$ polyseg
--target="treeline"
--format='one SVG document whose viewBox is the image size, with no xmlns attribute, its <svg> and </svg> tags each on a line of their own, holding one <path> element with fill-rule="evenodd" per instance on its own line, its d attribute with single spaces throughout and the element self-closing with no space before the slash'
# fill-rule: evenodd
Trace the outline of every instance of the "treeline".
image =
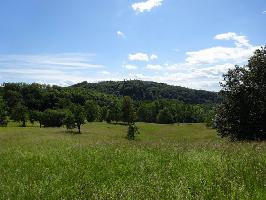
<svg viewBox="0 0 266 200">
<path fill-rule="evenodd" d="M 187 104 L 174 100 L 163 99 L 152 101 L 134 101 L 129 97 L 123 97 L 104 94 L 83 88 L 75 87 L 63 87 L 44 85 L 33 83 L 34 84 L 16 83 L 4 83 L 0 91 L 0 124 L 6 125 L 7 119 L 11 119 L 20 122 L 22 126 L 26 126 L 26 122 L 39 122 L 41 127 L 56 127 L 65 125 L 69 128 L 77 127 L 79 130 L 85 119 L 89 122 L 96 121 L 117 122 L 121 121 L 128 122 L 125 109 L 125 102 L 130 102 L 132 109 L 131 113 L 132 121 L 160 123 L 168 123 L 185 122 L 189 123 L 200 122 L 204 122 L 212 106 Z M 129 98 L 129 100 L 124 100 Z"/>
<path fill-rule="evenodd" d="M 111 94 L 117 96 L 130 96 L 133 100 L 138 101 L 146 100 L 151 101 L 162 99 L 170 99 L 175 100 L 182 103 L 191 104 L 205 104 L 216 103 L 220 102 L 218 94 L 219 93 L 202 90 L 196 90 L 178 86 L 173 86 L 162 83 L 151 82 L 147 81 L 135 80 L 130 80 L 126 81 L 105 81 L 97 83 L 92 83 L 84 82 L 71 86 L 77 88 L 83 88 L 107 94 Z"/>
</svg>

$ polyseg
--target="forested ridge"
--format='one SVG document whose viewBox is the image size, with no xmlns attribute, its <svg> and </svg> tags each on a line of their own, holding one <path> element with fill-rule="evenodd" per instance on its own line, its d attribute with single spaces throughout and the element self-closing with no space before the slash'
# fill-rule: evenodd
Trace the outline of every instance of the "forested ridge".
<svg viewBox="0 0 266 200">
<path fill-rule="evenodd" d="M 30 84 L 22 83 L 4 83 L 0 89 L 0 106 L 1 114 L 0 118 L 3 126 L 11 119 L 20 122 L 24 127 L 28 121 L 32 122 L 36 121 L 40 123 L 40 126 L 51 127 L 66 125 L 71 128 L 74 124 L 75 113 L 82 123 L 84 123 L 83 117 L 89 122 L 96 121 L 105 121 L 109 123 L 123 121 L 121 122 L 137 121 L 155 123 L 162 123 L 166 124 L 180 122 L 185 122 L 189 123 L 198 122 L 205 122 L 218 99 L 217 93 L 212 92 L 200 91 L 151 82 L 147 82 L 135 80 L 131 81 L 114 82 L 110 81 L 90 84 L 85 82 L 68 87 L 64 87 L 45 85 L 34 83 Z"/>
<path fill-rule="evenodd" d="M 118 96 L 130 96 L 134 100 L 148 100 L 153 101 L 151 100 L 166 99 L 173 99 L 183 103 L 194 104 L 216 103 L 220 101 L 219 100 L 218 93 L 202 90 L 196 90 L 178 86 L 166 85 L 168 84 L 147 81 L 135 80 L 127 80 L 123 81 L 105 81 L 96 83 L 92 83 L 84 82 L 76 84 L 70 87 L 79 88 L 84 88 L 102 93 L 110 94 Z"/>
</svg>

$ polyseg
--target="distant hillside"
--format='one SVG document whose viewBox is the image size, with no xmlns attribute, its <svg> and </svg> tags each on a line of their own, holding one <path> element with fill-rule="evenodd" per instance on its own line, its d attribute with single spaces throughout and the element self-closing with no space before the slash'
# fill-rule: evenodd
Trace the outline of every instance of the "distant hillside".
<svg viewBox="0 0 266 200">
<path fill-rule="evenodd" d="M 219 101 L 218 94 L 215 92 L 200 90 L 189 89 L 184 87 L 167 85 L 168 84 L 152 82 L 136 80 L 131 80 L 129 81 L 105 81 L 97 83 L 92 83 L 84 82 L 76 84 L 70 87 L 76 87 L 83 88 L 96 91 L 102 93 L 111 94 L 119 96 L 129 96 L 135 100 L 146 100 L 167 99 L 174 99 L 184 103 L 195 104 L 216 103 Z"/>
</svg>

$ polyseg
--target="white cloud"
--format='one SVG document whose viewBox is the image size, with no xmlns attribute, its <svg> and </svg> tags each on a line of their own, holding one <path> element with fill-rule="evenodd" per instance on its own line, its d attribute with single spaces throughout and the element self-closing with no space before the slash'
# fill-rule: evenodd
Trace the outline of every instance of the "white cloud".
<svg viewBox="0 0 266 200">
<path fill-rule="evenodd" d="M 231 47 L 233 48 L 227 47 L 213 47 L 211 48 L 205 49 L 197 51 L 191 52 L 187 52 L 187 56 L 186 61 L 188 64 L 195 65 L 212 64 L 231 61 L 232 62 L 237 62 L 237 63 L 246 61 L 258 47 L 241 48 L 237 47 Z"/>
<path fill-rule="evenodd" d="M 153 8 L 158 7 L 162 5 L 163 0 L 148 0 L 146 1 L 134 3 L 132 5 L 133 10 L 137 12 L 141 12 L 140 13 L 147 11 L 148 12 L 152 10 Z"/>
<path fill-rule="evenodd" d="M 229 32 L 227 33 L 219 34 L 215 36 L 215 39 L 220 40 L 231 40 L 235 41 L 236 46 L 239 47 L 250 47 L 249 41 L 246 37 L 246 36 L 241 35 L 237 35 L 237 34 L 233 32 Z"/>
<path fill-rule="evenodd" d="M 191 52 L 187 52 L 186 64 L 187 63 L 193 65 L 216 64 L 214 63 L 228 62 L 241 63 L 248 60 L 248 59 L 258 47 L 259 46 L 252 46 L 246 36 L 241 35 L 237 35 L 237 34 L 232 32 L 228 32 L 228 33 L 219 34 L 214 37 L 214 39 L 221 40 L 231 40 L 235 41 L 235 47 L 228 47 L 218 46 L 200 50 Z"/>
<path fill-rule="evenodd" d="M 128 60 L 129 59 L 131 61 L 144 61 L 148 62 L 149 60 L 149 56 L 147 54 L 143 53 L 137 53 L 135 54 L 129 54 Z"/>
<path fill-rule="evenodd" d="M 154 65 L 148 64 L 146 67 L 147 69 L 155 71 L 159 71 L 163 69 L 164 68 L 160 65 Z"/>
<path fill-rule="evenodd" d="M 138 67 L 134 65 L 125 65 L 124 67 L 128 70 L 134 70 L 138 69 Z"/>
<path fill-rule="evenodd" d="M 117 31 L 117 36 L 124 39 L 126 38 L 126 36 L 123 32 L 119 31 Z"/>
<path fill-rule="evenodd" d="M 154 54 L 153 53 L 150 57 L 150 60 L 154 60 L 158 59 L 158 56 Z"/>
<path fill-rule="evenodd" d="M 262 12 L 262 14 L 266 14 L 266 10 Z"/>
</svg>

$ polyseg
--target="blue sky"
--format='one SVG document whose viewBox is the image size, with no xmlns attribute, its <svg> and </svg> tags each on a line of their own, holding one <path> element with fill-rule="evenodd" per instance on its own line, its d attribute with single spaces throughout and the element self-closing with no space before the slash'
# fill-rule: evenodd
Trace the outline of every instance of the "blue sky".
<svg viewBox="0 0 266 200">
<path fill-rule="evenodd" d="M 0 7 L 0 82 L 34 82 L 63 85 L 67 85 L 83 81 L 95 82 L 105 80 L 139 79 L 159 82 L 199 89 L 214 90 L 219 90 L 219 83 L 222 79 L 222 74 L 236 64 L 244 65 L 254 50 L 266 44 L 266 0 L 124 0 L 1 0 Z"/>
</svg>

